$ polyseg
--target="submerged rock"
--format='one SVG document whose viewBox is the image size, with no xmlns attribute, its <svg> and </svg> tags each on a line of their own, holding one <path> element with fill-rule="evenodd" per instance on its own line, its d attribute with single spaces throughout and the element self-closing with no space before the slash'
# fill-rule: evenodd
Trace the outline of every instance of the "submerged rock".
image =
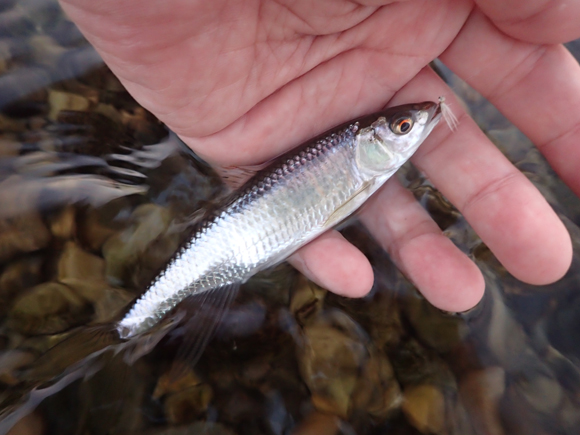
<svg viewBox="0 0 580 435">
<path fill-rule="evenodd" d="M 297 352 L 302 377 L 311 392 L 313 405 L 318 410 L 347 418 L 354 412 L 363 412 L 380 417 L 384 417 L 399 405 L 401 400 L 399 387 L 390 362 L 374 348 L 357 324 L 353 320 L 337 311 L 324 314 L 320 314 L 316 320 L 303 328 L 303 343 Z"/>
<path fill-rule="evenodd" d="M 87 252 L 82 249 L 74 242 L 67 242 L 64 247 L 63 251 L 58 261 L 57 268 L 57 279 L 62 282 L 69 280 L 104 281 L 105 273 L 105 261 L 101 258 Z"/>
<path fill-rule="evenodd" d="M 45 259 L 40 255 L 31 255 L 14 261 L 7 264 L 0 277 L 0 315 L 5 314 L 11 306 L 14 299 L 26 289 L 33 287 L 43 281 L 42 269 Z"/>
<path fill-rule="evenodd" d="M 191 212 L 218 204 L 226 192 L 214 172 L 198 160 L 145 109 L 137 105 L 116 77 L 101 65 L 101 59 L 52 0 L 14 2 L 10 0 L 0 4 L 0 272 L 0 433 L 10 411 L 38 405 L 12 429 L 12 433 L 111 434 L 115 433 L 232 435 L 239 434 L 298 435 L 371 434 L 520 435 L 576 434 L 580 426 L 579 259 L 576 253 L 571 272 L 557 284 L 533 288 L 512 278 L 449 201 L 411 164 L 399 176 L 452 242 L 478 263 L 486 277 L 487 293 L 482 303 L 469 313 L 450 315 L 433 308 L 403 276 L 372 236 L 356 222 L 342 230 L 345 237 L 363 251 L 372 264 L 376 279 L 371 294 L 356 301 L 328 293 L 284 264 L 250 279 L 195 368 L 185 368 L 178 377 L 169 367 L 188 362 L 180 346 L 196 332 L 181 324 L 122 343 L 113 325 L 191 230 Z M 471 114 L 506 156 L 537 186 L 562 217 L 578 249 L 580 237 L 580 201 L 555 177 L 538 151 L 485 100 L 441 65 L 440 72 L 461 96 Z"/>
<path fill-rule="evenodd" d="M 491 435 L 505 435 L 501 419 L 500 408 L 500 401 L 504 394 L 505 390 L 505 371 L 500 367 L 496 366 L 474 371 L 464 376 L 460 382 L 460 396 L 469 414 L 476 432 Z"/>
<path fill-rule="evenodd" d="M 36 213 L 30 213 L 24 216 L 0 218 L 0 262 L 5 262 L 13 258 L 18 255 L 29 253 L 45 248 L 48 244 L 50 240 L 50 234 L 43 222 L 40 215 Z M 4 204 L 4 207 L 10 207 L 10 204 Z"/>
<path fill-rule="evenodd" d="M 422 434 L 443 434 L 445 427 L 445 399 L 444 394 L 434 385 L 424 384 L 412 386 L 405 388 L 402 409 L 412 425 L 418 429 Z"/>
<path fill-rule="evenodd" d="M 110 237 L 103 245 L 103 253 L 106 263 L 106 274 L 108 279 L 115 283 L 130 282 L 138 271 L 140 276 L 149 275 L 149 279 L 164 264 L 177 248 L 179 237 L 175 234 L 165 235 L 173 218 L 168 209 L 152 204 L 146 204 L 135 208 L 131 218 L 132 222 L 131 226 L 119 233 Z M 150 274 L 144 274 L 142 270 L 137 268 L 138 266 L 146 267 Z M 147 284 L 143 279 L 141 286 Z"/>
<path fill-rule="evenodd" d="M 153 392 L 152 397 L 163 402 L 164 414 L 169 423 L 173 425 L 177 425 L 187 423 L 193 421 L 198 418 L 206 412 L 213 396 L 212 389 L 210 385 L 201 381 L 189 367 L 185 367 L 179 368 L 174 365 L 171 369 L 160 377 Z"/>
<path fill-rule="evenodd" d="M 56 334 L 77 325 L 86 324 L 91 318 L 93 310 L 90 304 L 84 299 L 79 296 L 70 288 L 63 284 L 55 282 L 48 282 L 32 288 L 17 299 L 9 313 L 7 321 L 9 326 L 17 331 L 27 335 Z"/>
</svg>

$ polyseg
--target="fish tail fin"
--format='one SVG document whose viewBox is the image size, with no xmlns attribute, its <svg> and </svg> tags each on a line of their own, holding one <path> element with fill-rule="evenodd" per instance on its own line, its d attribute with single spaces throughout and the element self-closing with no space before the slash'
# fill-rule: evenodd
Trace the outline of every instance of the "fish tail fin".
<svg viewBox="0 0 580 435">
<path fill-rule="evenodd" d="M 111 356 L 118 352 L 118 347 L 124 344 L 119 338 L 113 326 L 109 324 L 73 329 L 66 338 L 46 351 L 26 368 L 14 374 L 26 393 L 21 395 L 19 400 L 3 408 L 0 412 L 0 434 L 6 433 L 19 421 L 25 416 L 30 413 L 45 399 L 59 392 L 77 380 L 90 378 L 101 369 Z"/>
<path fill-rule="evenodd" d="M 76 364 L 93 360 L 106 351 L 106 350 L 113 349 L 123 344 L 115 330 L 114 326 L 107 324 L 74 329 L 69 336 L 51 348 L 32 363 L 30 367 L 22 373 L 24 379 L 30 381 L 41 381 L 50 379 L 63 373 L 68 369 Z"/>
</svg>

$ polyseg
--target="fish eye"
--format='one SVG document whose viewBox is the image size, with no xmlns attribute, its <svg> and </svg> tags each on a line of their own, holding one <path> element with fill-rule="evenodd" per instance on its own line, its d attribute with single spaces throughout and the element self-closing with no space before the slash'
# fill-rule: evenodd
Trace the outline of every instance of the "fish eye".
<svg viewBox="0 0 580 435">
<path fill-rule="evenodd" d="M 408 116 L 399 117 L 394 119 L 390 124 L 390 128 L 392 132 L 398 135 L 402 135 L 406 134 L 410 132 L 413 126 L 414 122 L 412 118 Z"/>
</svg>

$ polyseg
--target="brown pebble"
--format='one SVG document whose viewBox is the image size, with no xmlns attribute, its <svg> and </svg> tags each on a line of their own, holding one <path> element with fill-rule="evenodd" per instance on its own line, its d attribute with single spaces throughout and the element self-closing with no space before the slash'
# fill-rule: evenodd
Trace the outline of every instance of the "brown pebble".
<svg viewBox="0 0 580 435">
<path fill-rule="evenodd" d="M 306 417 L 292 430 L 291 435 L 334 435 L 339 433 L 340 429 L 341 419 L 334 415 L 314 411 Z"/>
<path fill-rule="evenodd" d="M 58 214 L 49 218 L 48 226 L 53 236 L 60 239 L 72 239 L 76 233 L 76 224 L 75 220 L 76 214 L 76 209 L 72 206 L 67 206 L 61 210 Z"/>
<path fill-rule="evenodd" d="M 0 262 L 5 262 L 17 255 L 33 252 L 43 248 L 47 246 L 50 240 L 50 234 L 38 213 L 30 213 L 16 217 L 9 217 L 0 219 Z M 10 204 L 3 204 L 3 207 L 10 207 Z"/>
<path fill-rule="evenodd" d="M 43 420 L 41 416 L 37 412 L 33 412 L 26 415 L 19 420 L 7 433 L 7 435 L 40 435 L 45 433 L 45 425 Z"/>
<path fill-rule="evenodd" d="M 405 388 L 402 409 L 409 422 L 418 430 L 422 433 L 427 434 L 443 434 L 445 422 L 445 399 L 443 394 L 435 385 L 426 384 L 412 386 Z"/>
<path fill-rule="evenodd" d="M 57 277 L 60 282 L 70 279 L 78 279 L 88 281 L 104 281 L 105 262 L 102 258 L 82 250 L 73 240 L 66 243 L 62 253 L 58 261 L 57 270 L 58 268 Z"/>
<path fill-rule="evenodd" d="M 65 331 L 71 327 L 89 322 L 92 312 L 90 305 L 67 286 L 56 282 L 48 282 L 37 286 L 22 295 L 16 302 L 8 314 L 8 325 L 19 332 L 29 335 L 54 334 Z"/>
<path fill-rule="evenodd" d="M 504 431 L 502 427 L 499 409 L 500 405 L 500 401 L 504 394 L 505 390 L 505 371 L 500 367 L 489 367 L 484 369 L 472 371 L 463 377 L 460 382 L 459 393 L 472 422 L 478 432 L 493 435 L 503 435 Z"/>
</svg>

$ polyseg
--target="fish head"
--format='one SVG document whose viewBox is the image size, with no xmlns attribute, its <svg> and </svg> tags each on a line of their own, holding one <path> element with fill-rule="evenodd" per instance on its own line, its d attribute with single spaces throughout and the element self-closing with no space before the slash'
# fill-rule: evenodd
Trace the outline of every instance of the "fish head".
<svg viewBox="0 0 580 435">
<path fill-rule="evenodd" d="M 390 175 L 409 159 L 437 124 L 441 117 L 441 107 L 442 99 L 439 103 L 429 102 L 410 104 L 389 108 L 375 115 L 375 119 L 370 125 L 361 127 L 356 134 L 355 144 L 357 164 L 362 173 L 373 177 L 381 174 Z"/>
</svg>

